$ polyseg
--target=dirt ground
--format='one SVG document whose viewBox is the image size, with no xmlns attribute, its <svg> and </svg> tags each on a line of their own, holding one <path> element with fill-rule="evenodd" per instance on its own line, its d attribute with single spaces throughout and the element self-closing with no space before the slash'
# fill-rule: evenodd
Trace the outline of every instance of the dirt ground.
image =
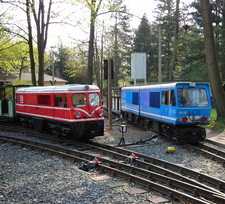
<svg viewBox="0 0 225 204">
<path fill-rule="evenodd" d="M 155 133 L 151 131 L 145 131 L 141 129 L 138 127 L 134 127 L 134 126 L 130 124 L 126 124 L 127 126 L 127 131 L 128 132 L 124 133 L 125 140 L 132 141 L 136 141 L 150 139 Z M 122 133 L 119 131 L 121 123 L 118 120 L 117 122 L 113 121 L 112 128 L 110 131 L 107 118 L 105 120 L 105 130 L 104 137 L 106 136 L 109 141 L 113 143 L 114 142 L 120 140 L 121 136 L 122 138 Z M 225 144 L 225 131 L 221 130 L 218 130 L 206 129 L 206 138 L 210 140 L 211 140 Z"/>
<path fill-rule="evenodd" d="M 218 130 L 206 129 L 206 138 L 217 142 L 225 144 L 225 132 L 222 130 Z"/>
</svg>

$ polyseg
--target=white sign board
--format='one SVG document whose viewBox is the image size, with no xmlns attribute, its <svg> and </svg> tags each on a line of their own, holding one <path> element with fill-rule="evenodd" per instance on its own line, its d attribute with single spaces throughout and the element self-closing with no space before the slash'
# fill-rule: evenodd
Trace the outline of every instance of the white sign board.
<svg viewBox="0 0 225 204">
<path fill-rule="evenodd" d="M 142 53 L 142 52 L 139 53 L 135 52 L 137 53 L 132 53 L 131 56 L 131 79 L 146 79 L 146 53 Z"/>
</svg>

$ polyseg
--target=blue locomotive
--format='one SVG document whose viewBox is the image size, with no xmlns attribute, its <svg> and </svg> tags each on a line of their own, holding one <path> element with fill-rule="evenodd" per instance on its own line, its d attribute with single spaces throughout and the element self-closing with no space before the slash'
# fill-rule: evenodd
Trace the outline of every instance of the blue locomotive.
<svg viewBox="0 0 225 204">
<path fill-rule="evenodd" d="M 177 82 L 178 83 L 173 83 L 153 85 L 129 87 L 123 87 L 121 91 L 121 111 L 123 118 L 131 122 L 141 125 L 142 127 L 150 129 L 158 133 L 169 137 L 181 142 L 195 143 L 204 140 L 206 136 L 206 132 L 204 128 L 197 125 L 204 125 L 209 124 L 211 108 L 210 91 L 209 85 L 205 83 Z"/>
</svg>

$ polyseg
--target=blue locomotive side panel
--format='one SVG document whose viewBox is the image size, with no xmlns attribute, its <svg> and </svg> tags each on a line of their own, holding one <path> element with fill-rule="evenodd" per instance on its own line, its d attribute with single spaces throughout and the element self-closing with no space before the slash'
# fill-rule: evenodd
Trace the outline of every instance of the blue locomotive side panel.
<svg viewBox="0 0 225 204">
<path fill-rule="evenodd" d="M 161 106 L 161 101 L 160 92 L 156 89 L 140 89 L 140 94 L 141 98 L 140 103 L 140 115 L 144 117 L 148 117 L 153 118 L 157 120 L 161 120 L 161 112 L 160 108 Z"/>
<path fill-rule="evenodd" d="M 139 111 L 140 97 L 139 88 L 130 89 L 126 88 L 122 88 L 121 93 L 121 110 L 124 111 L 130 112 L 136 115 L 139 115 Z"/>
</svg>

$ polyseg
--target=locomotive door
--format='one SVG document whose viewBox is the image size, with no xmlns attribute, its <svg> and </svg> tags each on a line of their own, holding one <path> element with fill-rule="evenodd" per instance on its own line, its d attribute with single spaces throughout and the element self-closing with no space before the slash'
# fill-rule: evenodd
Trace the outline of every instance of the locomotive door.
<svg viewBox="0 0 225 204">
<path fill-rule="evenodd" d="M 174 89 L 164 89 L 166 90 L 162 90 L 162 102 L 161 113 L 161 117 L 163 121 L 171 123 L 175 123 L 176 121 L 176 100 L 175 93 Z"/>
<path fill-rule="evenodd" d="M 176 109 L 177 111 L 176 106 L 176 100 L 175 91 L 174 89 L 170 89 L 169 92 L 169 104 L 168 111 L 168 115 L 172 123 L 175 123 L 176 121 L 176 114 L 177 113 Z"/>
<path fill-rule="evenodd" d="M 65 94 L 58 94 L 54 95 L 54 117 L 55 119 L 64 120 L 69 118 L 69 113 L 67 109 L 67 99 Z"/>
</svg>

